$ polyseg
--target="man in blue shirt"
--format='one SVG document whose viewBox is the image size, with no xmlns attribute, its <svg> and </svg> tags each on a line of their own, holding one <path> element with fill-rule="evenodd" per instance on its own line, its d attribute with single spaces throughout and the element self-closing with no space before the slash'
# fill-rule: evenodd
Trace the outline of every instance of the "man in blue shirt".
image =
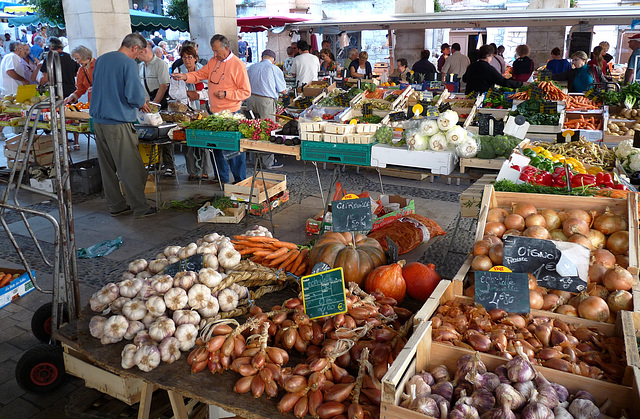
<svg viewBox="0 0 640 419">
<path fill-rule="evenodd" d="M 262 61 L 251 66 L 247 70 L 248 75 L 251 88 L 251 95 L 247 101 L 248 110 L 251 110 L 256 118 L 268 118 L 274 121 L 276 120 L 276 104 L 280 93 L 286 93 L 286 85 L 283 72 L 275 65 L 276 55 L 274 51 L 267 49 L 262 52 Z M 281 168 L 282 164 L 277 162 L 273 154 L 262 157 L 263 166 L 270 169 Z"/>
<path fill-rule="evenodd" d="M 629 48 L 633 51 L 629 58 L 627 70 L 625 74 L 625 84 L 640 80 L 640 65 L 636 66 L 636 61 L 640 61 L 640 41 L 640 34 L 635 34 L 629 38 L 628 43 Z"/>
<path fill-rule="evenodd" d="M 44 45 L 45 39 L 41 36 L 39 35 L 34 38 L 34 43 L 30 50 L 30 54 L 33 60 L 41 60 L 44 49 L 43 47 Z"/>
<path fill-rule="evenodd" d="M 126 36 L 118 50 L 104 54 L 96 60 L 93 76 L 92 96 L 90 106 L 90 114 L 93 119 L 96 136 L 96 143 L 104 193 L 112 216 L 119 216 L 132 212 L 137 219 L 153 215 L 157 212 L 156 208 L 150 208 L 144 194 L 146 179 L 146 171 L 138 149 L 138 136 L 133 124 L 137 118 L 137 108 L 149 113 L 149 108 L 145 101 L 144 89 L 138 78 L 138 67 L 134 61 L 147 46 L 147 41 L 139 34 L 131 34 Z M 120 181 L 126 194 L 126 200 L 118 186 Z"/>
</svg>

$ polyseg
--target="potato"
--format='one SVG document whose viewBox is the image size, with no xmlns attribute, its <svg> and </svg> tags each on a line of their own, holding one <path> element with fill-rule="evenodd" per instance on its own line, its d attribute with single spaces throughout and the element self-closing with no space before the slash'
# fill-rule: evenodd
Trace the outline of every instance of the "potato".
<svg viewBox="0 0 640 419">
<path fill-rule="evenodd" d="M 637 109 L 632 109 L 631 111 L 631 115 L 632 117 L 636 117 L 638 114 L 638 113 Z"/>
</svg>

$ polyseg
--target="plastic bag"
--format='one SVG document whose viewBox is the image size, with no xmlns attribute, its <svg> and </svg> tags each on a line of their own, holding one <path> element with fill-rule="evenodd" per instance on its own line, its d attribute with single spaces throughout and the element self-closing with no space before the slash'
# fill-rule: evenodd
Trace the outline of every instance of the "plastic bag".
<svg viewBox="0 0 640 419">
<path fill-rule="evenodd" d="M 185 80 L 180 80 L 170 79 L 169 92 L 170 97 L 184 104 L 189 104 L 189 99 L 187 93 L 187 89 Z"/>
<path fill-rule="evenodd" d="M 138 122 L 143 125 L 159 126 L 163 124 L 162 116 L 158 113 L 145 113 L 139 110 L 138 109 L 137 116 Z"/>
<path fill-rule="evenodd" d="M 210 205 L 206 207 L 203 211 L 199 212 L 199 221 L 201 222 L 205 222 L 214 218 L 218 216 L 224 215 L 224 212 L 219 209 L 214 207 Z"/>
<path fill-rule="evenodd" d="M 87 248 L 81 248 L 77 250 L 77 258 L 95 258 L 109 255 L 114 251 L 118 249 L 123 243 L 122 237 L 121 236 L 116 239 L 112 240 L 106 240 L 97 244 L 91 246 Z"/>
</svg>

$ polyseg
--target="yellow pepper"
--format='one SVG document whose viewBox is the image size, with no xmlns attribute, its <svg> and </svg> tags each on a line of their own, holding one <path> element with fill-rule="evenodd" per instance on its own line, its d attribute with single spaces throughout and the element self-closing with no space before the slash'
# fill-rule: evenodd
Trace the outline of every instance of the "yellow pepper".
<svg viewBox="0 0 640 419">
<path fill-rule="evenodd" d="M 539 153 L 543 151 L 543 150 L 547 151 L 545 149 L 539 146 L 535 146 L 537 147 L 534 147 L 531 149 L 537 153 Z"/>
<path fill-rule="evenodd" d="M 587 168 L 587 173 L 591 174 L 595 174 L 594 175 L 601 172 L 604 172 L 604 170 L 599 167 L 595 166 L 591 166 L 588 170 Z"/>
<path fill-rule="evenodd" d="M 542 151 L 537 154 L 540 155 L 541 155 L 549 159 L 553 158 L 552 157 L 552 154 L 547 150 L 542 150 Z"/>
<path fill-rule="evenodd" d="M 587 172 L 584 168 L 580 167 L 574 167 L 573 170 L 580 174 L 587 174 Z"/>
<path fill-rule="evenodd" d="M 553 155 L 551 159 L 554 163 L 557 162 L 565 163 L 565 158 L 563 155 L 555 154 L 557 155 Z"/>
</svg>

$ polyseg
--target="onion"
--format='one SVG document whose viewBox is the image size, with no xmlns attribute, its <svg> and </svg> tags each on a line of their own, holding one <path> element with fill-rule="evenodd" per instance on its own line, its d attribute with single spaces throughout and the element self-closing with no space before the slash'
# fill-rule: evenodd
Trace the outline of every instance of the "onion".
<svg viewBox="0 0 640 419">
<path fill-rule="evenodd" d="M 604 214 L 602 214 L 596 217 L 593 224 L 593 228 L 600 231 L 605 235 L 609 235 L 622 230 L 628 229 L 627 222 L 624 218 L 614 214 L 607 208 Z"/>
<path fill-rule="evenodd" d="M 578 317 L 578 313 L 575 307 L 574 307 L 570 305 L 560 305 L 555 311 L 556 313 L 565 315 L 570 316 Z"/>
<path fill-rule="evenodd" d="M 528 273 L 528 287 L 530 290 L 534 290 L 538 288 L 537 279 L 530 273 Z"/>
<path fill-rule="evenodd" d="M 541 309 L 544 305 L 544 300 L 542 294 L 536 290 L 531 290 L 529 291 L 530 301 L 530 308 L 533 309 Z"/>
<path fill-rule="evenodd" d="M 507 229 L 515 229 L 521 231 L 525 230 L 525 219 L 521 216 L 518 214 L 511 214 L 505 218 L 504 223 Z"/>
<path fill-rule="evenodd" d="M 589 267 L 588 274 L 588 278 L 590 283 L 601 284 L 603 279 L 604 275 L 608 270 L 607 268 L 599 264 L 594 264 Z"/>
<path fill-rule="evenodd" d="M 537 214 L 537 210 L 534 204 L 528 203 L 517 203 L 512 205 L 512 213 L 517 214 L 521 216 L 525 219 L 530 215 L 533 214 Z"/>
<path fill-rule="evenodd" d="M 575 234 L 571 236 L 570 236 L 568 240 L 569 242 L 581 245 L 589 249 L 589 250 L 593 250 L 594 248 L 591 241 L 587 236 L 580 234 Z"/>
<path fill-rule="evenodd" d="M 531 226 L 525 230 L 523 235 L 527 237 L 541 239 L 549 239 L 549 233 L 547 229 L 541 226 Z"/>
<path fill-rule="evenodd" d="M 464 294 L 465 296 L 473 298 L 475 295 L 475 286 L 471 286 L 465 289 Z"/>
<path fill-rule="evenodd" d="M 572 293 L 568 291 L 556 290 L 552 290 L 548 293 L 558 295 L 561 299 L 563 303 L 566 303 L 573 295 Z"/>
<path fill-rule="evenodd" d="M 590 260 L 590 265 L 598 264 L 608 269 L 613 268 L 616 263 L 616 257 L 609 251 L 605 249 L 597 249 L 592 252 Z"/>
<path fill-rule="evenodd" d="M 566 212 L 568 217 L 568 219 L 575 218 L 579 218 L 585 221 L 585 222 L 589 227 L 591 224 L 592 218 L 590 214 L 587 212 L 583 210 L 579 209 L 573 209 Z"/>
<path fill-rule="evenodd" d="M 492 260 L 487 256 L 483 255 L 479 255 L 474 257 L 471 264 L 471 269 L 475 271 L 489 271 L 493 266 Z"/>
<path fill-rule="evenodd" d="M 522 236 L 522 231 L 515 229 L 510 229 L 506 230 L 503 236 L 503 238 L 507 236 Z"/>
<path fill-rule="evenodd" d="M 549 232 L 549 233 L 552 240 L 561 241 L 566 241 L 569 239 L 568 238 L 564 233 L 562 229 L 554 229 Z"/>
<path fill-rule="evenodd" d="M 482 239 L 485 240 L 489 241 L 492 244 L 502 243 L 502 240 L 499 238 L 493 235 L 487 235 L 485 234 Z"/>
<path fill-rule="evenodd" d="M 587 236 L 591 242 L 593 250 L 594 249 L 598 249 L 603 247 L 606 243 L 606 239 L 605 235 L 601 232 L 595 229 L 590 229 L 588 234 Z"/>
<path fill-rule="evenodd" d="M 475 256 L 482 255 L 488 255 L 491 244 L 489 241 L 485 240 L 480 240 L 476 242 L 475 241 L 473 248 L 472 254 Z"/>
<path fill-rule="evenodd" d="M 599 297 L 593 296 L 589 296 L 580 303 L 578 307 L 578 312 L 580 317 L 594 321 L 605 322 L 609 319 L 610 311 L 606 301 Z"/>
<path fill-rule="evenodd" d="M 631 274 L 631 273 L 618 265 L 611 269 L 606 272 L 602 280 L 603 285 L 610 291 L 621 290 L 629 291 L 636 283 L 636 281 Z"/>
<path fill-rule="evenodd" d="M 501 222 L 489 222 L 485 225 L 484 234 L 498 237 L 502 237 L 502 236 L 506 230 L 506 229 L 505 225 Z"/>
<path fill-rule="evenodd" d="M 629 246 L 629 235 L 628 231 L 619 231 L 609 236 L 606 243 L 606 248 L 611 251 L 614 255 L 621 254 L 628 254 Z"/>
<path fill-rule="evenodd" d="M 532 214 L 527 217 L 526 216 L 525 223 L 526 227 L 539 226 L 547 228 L 546 227 L 546 221 L 545 217 L 539 214 Z"/>
<path fill-rule="evenodd" d="M 606 301 L 612 313 L 617 313 L 622 310 L 633 311 L 633 297 L 631 293 L 627 291 L 623 290 L 618 290 L 613 292 L 608 296 Z"/>
<path fill-rule="evenodd" d="M 487 217 L 487 222 L 504 222 L 506 217 L 510 214 L 509 213 L 508 211 L 502 208 L 493 208 L 489 210 Z"/>
<path fill-rule="evenodd" d="M 540 216 L 541 215 L 545 218 L 546 224 L 546 228 L 550 230 L 557 229 L 561 227 L 562 223 L 558 214 L 555 210 L 551 209 L 544 209 L 539 212 Z"/>
<path fill-rule="evenodd" d="M 629 267 L 629 259 L 628 255 L 615 255 L 615 259 L 617 264 L 626 269 L 627 268 Z"/>
<path fill-rule="evenodd" d="M 502 265 L 503 261 L 503 245 L 504 244 L 500 243 L 499 244 L 495 244 L 491 246 L 489 252 L 489 256 L 494 265 Z"/>
<path fill-rule="evenodd" d="M 561 300 L 561 297 L 555 294 L 547 293 L 549 294 L 544 295 L 543 298 L 543 304 L 542 309 L 545 310 L 551 310 L 551 311 L 559 305 Z"/>
<path fill-rule="evenodd" d="M 587 293 L 591 296 L 595 296 L 599 297 L 603 299 L 606 299 L 610 293 L 604 286 L 598 284 L 590 283 L 589 283 L 587 287 Z"/>
<path fill-rule="evenodd" d="M 583 219 L 577 218 L 570 218 L 563 223 L 563 231 L 566 236 L 570 237 L 574 234 L 578 233 L 584 235 L 584 236 L 588 235 L 589 230 L 589 226 Z"/>
</svg>

